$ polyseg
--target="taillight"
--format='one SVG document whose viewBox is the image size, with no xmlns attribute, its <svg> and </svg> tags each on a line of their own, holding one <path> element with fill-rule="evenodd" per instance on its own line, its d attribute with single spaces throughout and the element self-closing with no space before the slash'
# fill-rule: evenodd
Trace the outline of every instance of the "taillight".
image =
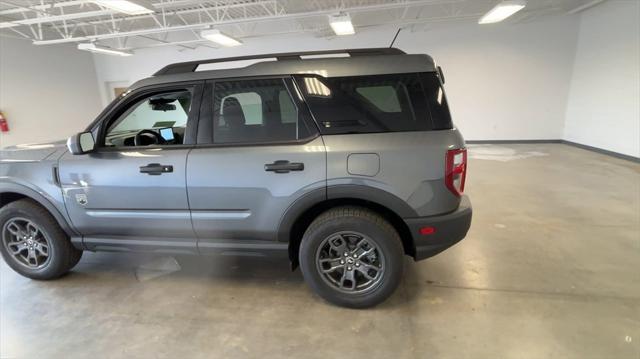
<svg viewBox="0 0 640 359">
<path fill-rule="evenodd" d="M 465 181 L 467 169 L 467 151 L 465 147 L 461 149 L 455 149 L 447 151 L 446 158 L 445 179 L 445 183 L 448 189 L 457 196 L 461 196 L 464 191 Z"/>
</svg>

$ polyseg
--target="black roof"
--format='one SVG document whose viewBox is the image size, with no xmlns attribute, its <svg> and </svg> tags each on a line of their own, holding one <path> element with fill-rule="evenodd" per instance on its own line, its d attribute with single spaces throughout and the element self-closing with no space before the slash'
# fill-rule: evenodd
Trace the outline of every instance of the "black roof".
<svg viewBox="0 0 640 359">
<path fill-rule="evenodd" d="M 388 55 L 400 55 L 406 52 L 396 48 L 364 48 L 362 49 L 347 49 L 320 51 L 296 52 L 254 55 L 245 56 L 224 58 L 210 59 L 178 63 L 168 65 L 156 72 L 153 76 L 157 76 L 184 73 L 195 72 L 199 65 L 206 64 L 258 59 L 274 58 L 279 61 L 286 60 L 302 59 L 303 56 L 325 55 L 346 53 L 352 57 L 357 56 Z"/>
<path fill-rule="evenodd" d="M 408 73 L 437 71 L 436 65 L 431 57 L 425 54 L 407 54 L 399 49 L 391 48 L 369 48 L 365 49 L 353 49 L 270 54 L 191 61 L 169 65 L 157 72 L 151 77 L 138 81 L 131 86 L 130 90 L 153 85 L 190 81 L 211 80 L 263 76 L 289 76 L 295 74 L 314 74 L 327 77 L 354 76 L 400 73 Z M 198 71 L 198 66 L 205 64 L 274 58 L 278 61 L 259 61 L 248 66 L 211 70 Z M 346 54 L 350 56 L 344 57 L 328 56 L 324 57 L 315 55 Z"/>
</svg>

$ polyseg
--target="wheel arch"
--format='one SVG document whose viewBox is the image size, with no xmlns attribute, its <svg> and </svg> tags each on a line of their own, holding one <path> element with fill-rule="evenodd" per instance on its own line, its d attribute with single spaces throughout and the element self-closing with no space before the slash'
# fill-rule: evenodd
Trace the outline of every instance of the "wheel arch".
<svg viewBox="0 0 640 359">
<path fill-rule="evenodd" d="M 32 189 L 22 185 L 11 183 L 2 183 L 0 186 L 0 208 L 1 208 L 10 203 L 22 199 L 29 199 L 37 203 L 49 212 L 67 235 L 70 237 L 78 236 L 76 233 L 59 210 L 44 196 Z"/>
<path fill-rule="evenodd" d="M 351 185 L 341 185 L 327 188 L 325 192 L 320 190 L 308 193 L 293 204 L 286 212 L 281 220 L 278 232 L 278 241 L 289 242 L 288 253 L 293 269 L 298 266 L 298 253 L 302 237 L 306 229 L 317 216 L 323 212 L 332 208 L 349 205 L 363 207 L 379 214 L 389 221 L 400 236 L 405 254 L 415 257 L 415 247 L 409 227 L 402 218 L 417 217 L 415 211 L 399 198 L 388 192 L 367 186 Z"/>
</svg>

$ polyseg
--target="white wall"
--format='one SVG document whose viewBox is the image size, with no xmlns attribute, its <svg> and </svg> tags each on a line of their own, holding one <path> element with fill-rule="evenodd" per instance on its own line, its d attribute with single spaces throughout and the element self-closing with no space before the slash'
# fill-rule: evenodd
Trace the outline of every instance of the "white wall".
<svg viewBox="0 0 640 359">
<path fill-rule="evenodd" d="M 634 1 L 610 1 L 581 14 L 579 38 L 571 87 L 571 91 L 566 114 L 565 139 L 571 141 L 640 158 L 640 2 Z"/>
<path fill-rule="evenodd" d="M 473 22 L 425 26 L 421 31 L 402 30 L 395 46 L 411 53 L 429 53 L 444 68 L 447 81 L 446 86 L 455 122 L 468 140 L 564 139 L 634 156 L 640 156 L 640 38 L 640 4 L 636 1 L 610 0 L 578 15 L 549 17 L 527 23 L 479 26 Z M 109 86 L 125 86 L 150 75 L 167 64 L 180 61 L 264 53 L 363 47 L 387 47 L 398 29 L 388 26 L 359 29 L 355 36 L 323 38 L 300 34 L 244 39 L 245 46 L 226 49 L 179 50 L 173 47 L 138 50 L 135 56 L 126 58 L 87 54 L 76 50 L 73 45 L 38 47 L 19 40 L 0 38 L 0 109 L 9 117 L 11 132 L 0 136 L 0 145 L 62 138 L 84 127 L 111 98 Z"/>
<path fill-rule="evenodd" d="M 44 47 L 35 46 L 27 41 L 0 36 L 0 109 L 8 120 L 11 132 L 0 134 L 0 147 L 23 143 L 31 143 L 61 139 L 81 130 L 98 114 L 102 107 L 100 99 L 94 65 L 91 55 L 77 51 L 73 45 Z"/>
<path fill-rule="evenodd" d="M 432 26 L 423 31 L 403 30 L 394 45 L 410 53 L 426 53 L 432 55 L 444 69 L 447 82 L 446 87 L 455 123 L 463 132 L 466 139 L 476 140 L 523 139 L 558 139 L 562 137 L 568 91 L 577 38 L 578 16 L 552 17 L 532 23 L 479 26 L 475 23 Z M 174 62 L 219 57 L 237 56 L 249 54 L 346 48 L 387 47 L 398 29 L 393 27 L 359 29 L 356 35 L 330 39 L 316 38 L 307 34 L 247 39 L 244 46 L 225 49 L 204 49 L 180 51 L 174 48 L 161 48 L 138 50 L 135 56 L 123 58 L 95 54 L 96 67 L 104 102 L 108 99 L 106 82 L 131 82 L 148 76 L 167 64 Z"/>
<path fill-rule="evenodd" d="M 560 16 L 540 21 L 522 24 L 505 23 L 481 26 L 474 24 L 440 27 L 415 36 L 402 42 L 402 48 L 409 52 L 425 52 L 431 54 L 444 69 L 446 81 L 445 85 L 455 122 L 468 140 L 513 140 L 536 139 L 561 139 L 563 131 L 564 118 L 577 37 L 577 16 Z"/>
</svg>

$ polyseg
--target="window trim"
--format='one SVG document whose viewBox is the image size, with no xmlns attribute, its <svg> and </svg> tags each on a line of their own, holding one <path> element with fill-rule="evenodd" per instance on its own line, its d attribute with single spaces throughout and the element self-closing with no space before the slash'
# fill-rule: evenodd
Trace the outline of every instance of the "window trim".
<svg viewBox="0 0 640 359">
<path fill-rule="evenodd" d="M 197 139 L 195 147 L 200 148 L 250 147 L 263 146 L 272 146 L 301 145 L 311 142 L 320 136 L 319 130 L 312 115 L 301 94 L 299 96 L 292 92 L 292 86 L 296 86 L 291 75 L 274 75 L 272 76 L 261 76 L 239 77 L 212 79 L 206 81 L 205 88 L 203 92 L 203 98 L 201 102 L 200 117 Z M 299 115 L 302 116 L 302 123 L 306 126 L 310 134 L 310 136 L 301 139 L 291 140 L 251 142 L 222 143 L 214 143 L 213 138 L 213 132 L 214 98 L 215 94 L 214 92 L 215 84 L 219 82 L 263 80 L 267 80 L 270 79 L 278 79 L 282 81 L 285 89 L 288 93 Z"/>
<path fill-rule="evenodd" d="M 204 81 L 191 81 L 187 82 L 170 83 L 143 87 L 135 90 L 118 99 L 116 104 L 96 122 L 92 130 L 96 139 L 96 152 L 103 152 L 142 149 L 183 149 L 193 147 L 195 141 L 198 124 L 204 85 Z M 158 145 L 142 146 L 117 146 L 109 147 L 105 146 L 106 132 L 109 126 L 134 105 L 144 98 L 163 93 L 176 91 L 181 90 L 188 90 L 192 92 L 192 101 L 186 124 L 183 144 Z"/>
</svg>

